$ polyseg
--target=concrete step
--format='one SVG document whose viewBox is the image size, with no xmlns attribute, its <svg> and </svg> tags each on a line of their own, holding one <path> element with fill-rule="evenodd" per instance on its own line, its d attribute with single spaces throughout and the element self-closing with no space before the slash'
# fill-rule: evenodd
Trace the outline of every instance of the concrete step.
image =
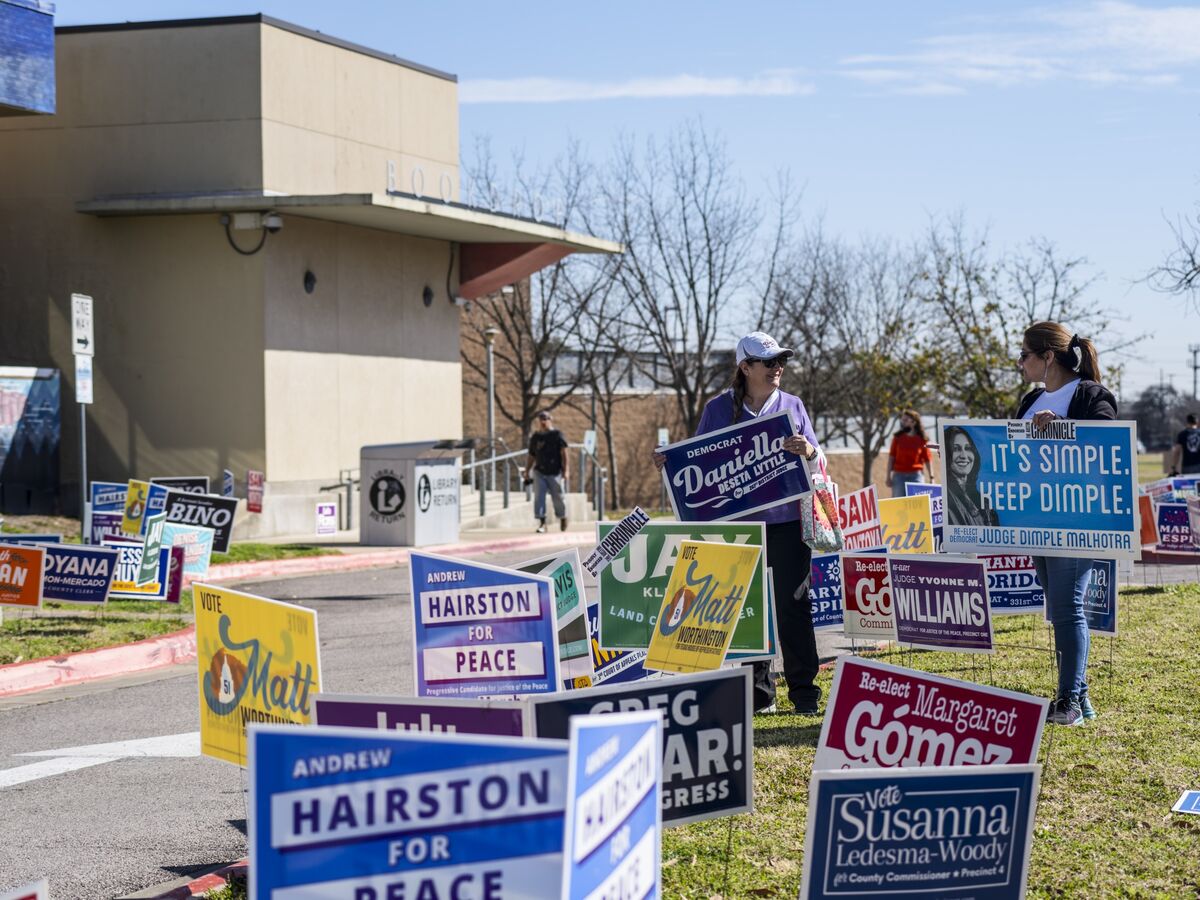
<svg viewBox="0 0 1200 900">
<path fill-rule="evenodd" d="M 510 494 L 508 509 L 503 508 L 503 493 L 489 491 L 486 495 L 486 514 L 479 516 L 479 497 L 477 491 L 463 497 L 461 530 L 480 529 L 536 527 L 532 501 L 525 500 L 523 494 Z M 568 519 L 573 522 L 594 521 L 596 517 L 594 509 L 585 494 L 564 494 L 564 500 Z M 553 505 L 547 497 L 548 514 L 553 518 Z"/>
</svg>

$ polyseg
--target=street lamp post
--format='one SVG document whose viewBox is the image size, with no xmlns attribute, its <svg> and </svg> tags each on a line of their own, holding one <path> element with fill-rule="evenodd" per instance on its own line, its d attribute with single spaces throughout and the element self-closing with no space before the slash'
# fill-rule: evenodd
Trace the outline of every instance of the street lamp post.
<svg viewBox="0 0 1200 900">
<path fill-rule="evenodd" d="M 499 331 L 495 326 L 489 326 L 483 333 L 485 341 L 487 357 L 487 380 L 488 402 L 487 421 L 488 441 L 491 460 L 490 469 L 490 488 L 495 491 L 496 472 L 495 455 L 495 386 L 494 363 L 494 343 Z"/>
</svg>

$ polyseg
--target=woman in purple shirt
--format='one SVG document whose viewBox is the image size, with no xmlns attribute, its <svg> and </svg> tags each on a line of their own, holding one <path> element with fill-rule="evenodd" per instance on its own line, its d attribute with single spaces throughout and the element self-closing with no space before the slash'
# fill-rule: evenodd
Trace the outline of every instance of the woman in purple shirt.
<svg viewBox="0 0 1200 900">
<path fill-rule="evenodd" d="M 812 552 L 803 540 L 798 501 L 753 513 L 745 519 L 766 522 L 767 561 L 772 570 L 778 640 L 782 653 L 788 693 L 799 715 L 819 715 L 820 689 L 813 683 L 820 666 L 808 593 Z M 773 337 L 756 331 L 740 339 L 736 352 L 737 367 L 730 387 L 707 402 L 696 434 L 712 432 L 755 417 L 788 411 L 799 434 L 786 439 L 784 449 L 816 463 L 820 454 L 812 424 L 800 398 L 779 390 L 783 367 L 795 351 L 780 347 Z M 770 662 L 754 662 L 754 711 L 773 711 L 775 699 L 775 679 Z M 655 460 L 660 469 L 665 459 L 656 453 Z"/>
</svg>

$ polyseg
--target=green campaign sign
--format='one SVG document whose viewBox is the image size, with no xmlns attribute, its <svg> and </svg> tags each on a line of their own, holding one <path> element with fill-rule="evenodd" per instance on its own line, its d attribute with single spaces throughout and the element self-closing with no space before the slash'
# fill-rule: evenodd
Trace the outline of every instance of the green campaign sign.
<svg viewBox="0 0 1200 900">
<path fill-rule="evenodd" d="M 606 650 L 647 649 L 680 544 L 686 540 L 750 544 L 763 547 L 758 566 L 750 585 L 739 622 L 734 632 L 730 651 L 768 653 L 767 614 L 765 525 L 760 522 L 705 522 L 650 521 L 599 575 L 599 645 Z M 598 541 L 603 541 L 616 523 L 598 523 Z"/>
</svg>

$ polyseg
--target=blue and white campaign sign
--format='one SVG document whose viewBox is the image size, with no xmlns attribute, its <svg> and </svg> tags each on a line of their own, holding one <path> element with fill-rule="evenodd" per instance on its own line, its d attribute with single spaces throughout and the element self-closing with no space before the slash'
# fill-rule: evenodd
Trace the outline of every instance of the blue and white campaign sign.
<svg viewBox="0 0 1200 900">
<path fill-rule="evenodd" d="M 414 645 L 414 678 L 417 696 L 470 697 L 554 693 L 560 684 L 558 634 L 552 581 L 547 577 L 413 550 L 410 557 Z"/>
<path fill-rule="evenodd" d="M 1200 815 L 1200 790 L 1190 790 L 1184 792 L 1176 803 L 1172 807 L 1173 812 L 1187 813 L 1191 814 Z"/>
<path fill-rule="evenodd" d="M 48 544 L 62 544 L 62 534 L 49 534 L 5 533 L 3 536 L 3 543 L 11 545 Z"/>
<path fill-rule="evenodd" d="M 46 559 L 42 599 L 78 603 L 102 604 L 106 602 L 116 575 L 119 552 L 118 548 L 63 544 L 50 544 L 45 546 Z"/>
<path fill-rule="evenodd" d="M 592 900 L 596 898 L 633 898 L 655 900 L 661 895 L 661 814 L 660 797 L 663 720 L 661 711 L 649 710 L 603 716 L 575 716 L 570 719 L 569 766 L 563 849 L 562 900 Z"/>
<path fill-rule="evenodd" d="M 842 601 L 841 561 L 838 553 L 812 555 L 810 588 L 809 595 L 812 607 L 813 631 L 832 630 L 843 631 L 844 609 Z"/>
<path fill-rule="evenodd" d="M 230 469 L 222 469 L 222 485 L 221 496 L 230 498 L 235 496 L 235 475 Z"/>
<path fill-rule="evenodd" d="M 249 728 L 249 897 L 264 900 L 417 900 L 421 898 L 557 898 L 561 879 L 567 777 L 567 742 L 494 737 L 398 733 L 316 726 L 304 728 L 254 724 Z"/>
<path fill-rule="evenodd" d="M 1138 560 L 1141 554 L 1136 456 L 1136 424 L 1131 422 L 1055 420 L 1040 428 L 1028 420 L 1012 421 L 949 420 L 943 424 L 941 463 L 944 492 L 943 549 L 949 553 L 1023 553 L 1034 555 Z"/>
<path fill-rule="evenodd" d="M 593 657 L 594 674 L 593 679 L 594 684 L 617 684 L 645 679 L 649 674 L 644 668 L 643 664 L 648 652 L 644 649 L 626 651 L 602 649 L 599 642 L 599 626 L 600 608 L 598 603 L 592 603 L 587 609 L 589 636 Z"/>
<path fill-rule="evenodd" d="M 664 822 L 672 826 L 753 810 L 753 745 L 750 667 L 739 666 L 691 675 L 683 675 L 625 685 L 603 686 L 526 699 L 533 712 L 535 733 L 540 738 L 568 738 L 569 722 L 575 716 L 659 709 L 665 713 L 662 808 Z"/>
<path fill-rule="evenodd" d="M 786 410 L 684 440 L 658 449 L 666 458 L 662 476 L 677 519 L 681 521 L 713 521 L 740 518 L 755 512 L 797 500 L 812 488 L 806 460 L 783 449 L 785 439 L 795 434 L 795 424 Z"/>
<path fill-rule="evenodd" d="M 166 522 L 163 531 L 162 542 L 165 547 L 181 546 L 184 551 L 184 575 L 193 578 L 202 578 L 207 576 L 213 550 L 215 533 L 214 529 L 202 526 L 191 526 L 178 523 Z"/>
<path fill-rule="evenodd" d="M 113 587 L 110 591 L 110 596 L 147 600 L 166 600 L 169 585 L 170 563 L 170 549 L 165 547 L 159 549 L 159 562 L 155 580 L 141 589 L 137 588 L 136 579 L 142 563 L 144 547 L 141 543 L 106 543 L 102 546 L 113 548 L 119 551 Z M 152 592 L 153 587 L 158 589 Z"/>
<path fill-rule="evenodd" d="M 90 504 L 93 512 L 123 512 L 126 498 L 127 486 L 125 482 L 118 483 L 98 481 L 91 481 L 90 486 Z"/>
<path fill-rule="evenodd" d="M 1093 560 L 1089 585 L 1084 597 L 1083 608 L 1089 631 L 1095 634 L 1117 636 L 1118 579 L 1115 560 Z"/>
<path fill-rule="evenodd" d="M 934 552 L 942 552 L 944 501 L 942 484 L 915 482 L 907 482 L 905 486 L 906 496 L 926 495 L 930 496 L 931 514 L 931 521 L 933 529 Z"/>
<path fill-rule="evenodd" d="M 146 509 L 142 517 L 140 535 L 144 536 L 146 532 L 148 519 L 163 512 L 166 508 L 167 498 L 170 488 L 161 484 L 151 483 L 147 494 Z"/>
<path fill-rule="evenodd" d="M 1020 554 L 1001 554 L 979 557 L 986 565 L 989 601 L 992 615 L 1004 615 L 1045 612 L 1045 595 L 1037 575 L 1032 556 Z"/>
<path fill-rule="evenodd" d="M 814 771 L 810 785 L 801 899 L 919 896 L 981 900 L 1011 900 L 1025 896 L 1041 765 L 1016 765 Z"/>
</svg>

